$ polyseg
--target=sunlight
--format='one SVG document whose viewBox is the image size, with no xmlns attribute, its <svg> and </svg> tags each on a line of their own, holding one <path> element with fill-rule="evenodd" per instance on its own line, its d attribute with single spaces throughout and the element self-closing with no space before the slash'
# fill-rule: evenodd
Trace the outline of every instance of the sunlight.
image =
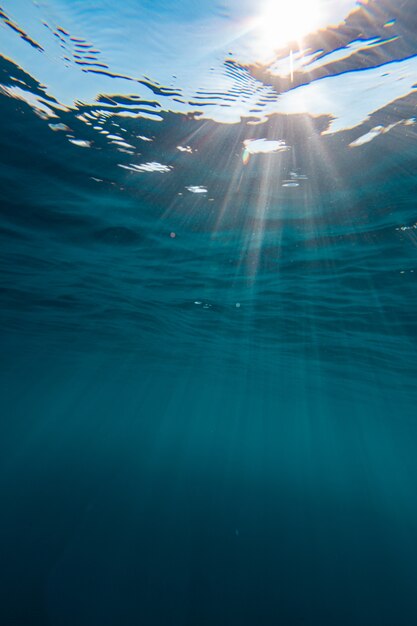
<svg viewBox="0 0 417 626">
<path fill-rule="evenodd" d="M 319 0 L 269 0 L 264 6 L 262 11 L 255 23 L 255 29 L 259 43 L 259 50 L 262 56 L 267 57 L 272 54 L 278 49 L 293 41 L 299 42 L 308 34 L 318 29 L 323 20 L 323 3 Z"/>
</svg>

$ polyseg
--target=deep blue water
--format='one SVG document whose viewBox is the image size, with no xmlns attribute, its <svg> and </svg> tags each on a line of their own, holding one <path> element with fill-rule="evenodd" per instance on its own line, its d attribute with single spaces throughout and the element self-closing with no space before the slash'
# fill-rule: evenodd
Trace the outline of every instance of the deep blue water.
<svg viewBox="0 0 417 626">
<path fill-rule="evenodd" d="M 17 0 L 0 6 L 0 333 L 0 503 L 0 624 L 7 626 L 410 626 L 417 624 L 417 316 L 417 122 L 416 1 L 328 2 L 328 24 L 267 54 L 251 30 L 258 3 L 156 2 L 129 0 L 124 3 Z"/>
</svg>

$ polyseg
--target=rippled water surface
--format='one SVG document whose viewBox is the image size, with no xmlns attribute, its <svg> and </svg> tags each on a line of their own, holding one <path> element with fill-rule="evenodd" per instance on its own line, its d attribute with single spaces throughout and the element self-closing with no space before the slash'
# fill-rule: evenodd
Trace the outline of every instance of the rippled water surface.
<svg viewBox="0 0 417 626">
<path fill-rule="evenodd" d="M 413 626 L 417 621 L 417 465 L 416 358 L 417 260 L 417 6 L 415 0 L 324 1 L 168 1 L 0 0 L 0 156 L 1 476 L 2 624 L 129 626 L 316 625 Z"/>
</svg>

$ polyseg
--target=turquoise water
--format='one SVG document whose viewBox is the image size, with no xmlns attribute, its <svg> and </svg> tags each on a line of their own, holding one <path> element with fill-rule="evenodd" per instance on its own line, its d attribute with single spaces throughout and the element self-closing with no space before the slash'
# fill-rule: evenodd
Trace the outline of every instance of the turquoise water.
<svg viewBox="0 0 417 626">
<path fill-rule="evenodd" d="M 233 626 L 412 626 L 417 623 L 417 522 L 416 315 L 417 299 L 416 120 L 417 50 L 415 1 L 327 2 L 313 32 L 268 47 L 262 3 L 125 2 L 49 0 L 45 2 L 3 1 L 0 9 L 1 369 L 0 471 L 1 623 L 7 626 Z M 290 18 L 283 3 L 276 2 L 282 22 Z M 276 28 L 268 13 L 268 38 Z"/>
</svg>

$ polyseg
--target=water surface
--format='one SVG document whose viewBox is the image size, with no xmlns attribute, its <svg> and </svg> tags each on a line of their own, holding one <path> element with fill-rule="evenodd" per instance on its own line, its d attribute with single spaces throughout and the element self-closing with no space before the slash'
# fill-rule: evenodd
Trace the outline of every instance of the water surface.
<svg viewBox="0 0 417 626">
<path fill-rule="evenodd" d="M 302 40 L 286 41 L 278 25 L 276 47 L 269 45 L 259 3 L 124 2 L 3 1 L 0 9 L 1 361 L 1 483 L 2 624 L 67 626 L 316 625 L 411 626 L 417 621 L 416 396 L 416 166 L 417 44 L 415 2 L 328 2 L 314 32 L 302 32 Z"/>
</svg>

